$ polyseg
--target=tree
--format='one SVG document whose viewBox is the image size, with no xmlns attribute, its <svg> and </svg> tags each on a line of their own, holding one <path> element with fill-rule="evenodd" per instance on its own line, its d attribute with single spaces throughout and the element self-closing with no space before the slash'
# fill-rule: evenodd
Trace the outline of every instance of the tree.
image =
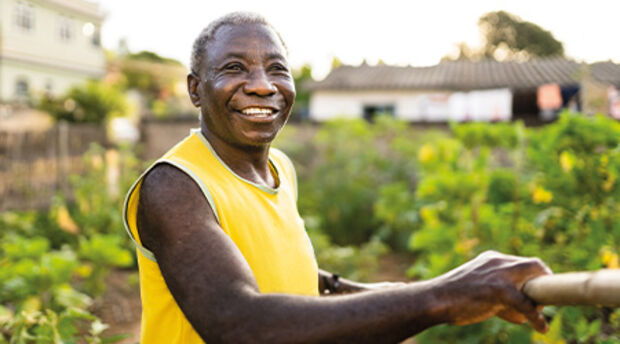
<svg viewBox="0 0 620 344">
<path fill-rule="evenodd" d="M 498 49 L 507 49 L 508 55 L 510 57 L 524 54 L 526 58 L 532 57 L 555 56 L 564 56 L 564 48 L 563 43 L 554 38 L 552 33 L 531 22 L 525 21 L 515 15 L 502 11 L 488 13 L 481 17 L 478 24 L 485 38 L 484 54 L 488 57 L 494 57 Z"/>
<path fill-rule="evenodd" d="M 127 55 L 127 59 L 134 60 L 139 60 L 165 64 L 170 64 L 180 66 L 184 65 L 179 61 L 171 58 L 163 57 L 154 52 L 150 51 L 144 51 L 144 50 L 137 53 L 132 53 Z"/>
<path fill-rule="evenodd" d="M 294 105 L 292 111 L 292 116 L 295 120 L 299 120 L 304 119 L 307 115 L 309 105 L 310 93 L 305 84 L 313 80 L 312 77 L 312 69 L 309 64 L 305 64 L 298 69 L 297 69 L 292 72 L 296 88 L 296 93 L 297 93 Z"/>
<path fill-rule="evenodd" d="M 113 60 L 109 64 L 118 70 L 122 76 L 123 88 L 137 91 L 143 99 L 149 115 L 159 118 L 164 118 L 174 116 L 181 116 L 195 112 L 187 97 L 185 89 L 185 80 L 188 70 L 182 63 L 176 60 L 162 56 L 150 51 L 143 51 L 136 53 L 128 53 L 123 57 Z"/>
<path fill-rule="evenodd" d="M 474 60 L 484 58 L 503 59 L 529 59 L 533 57 L 564 56 L 564 48 L 562 43 L 555 38 L 551 32 L 542 28 L 534 23 L 526 21 L 515 15 L 504 11 L 497 11 L 488 13 L 479 18 L 478 25 L 484 37 L 484 46 L 479 49 L 473 48 L 462 42 L 458 45 L 458 55 L 454 57 L 446 57 L 442 60 Z"/>
</svg>

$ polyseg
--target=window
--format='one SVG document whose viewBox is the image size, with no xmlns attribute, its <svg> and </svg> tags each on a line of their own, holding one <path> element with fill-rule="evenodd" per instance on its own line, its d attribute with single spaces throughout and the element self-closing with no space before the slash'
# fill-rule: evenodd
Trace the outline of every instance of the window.
<svg viewBox="0 0 620 344">
<path fill-rule="evenodd" d="M 51 97 L 53 93 L 53 81 L 50 79 L 48 79 L 45 84 L 45 94 L 46 96 Z"/>
<path fill-rule="evenodd" d="M 101 43 L 100 29 L 96 28 L 94 33 L 93 34 L 92 39 L 91 41 L 93 46 L 99 47 Z"/>
<path fill-rule="evenodd" d="M 29 96 L 29 85 L 26 79 L 17 79 L 16 83 L 15 84 L 15 96 L 16 100 L 20 101 L 24 101 L 28 100 Z"/>
<path fill-rule="evenodd" d="M 100 46 L 100 29 L 92 23 L 88 22 L 83 25 L 82 30 L 83 34 L 87 37 L 90 38 L 91 44 L 96 47 Z"/>
<path fill-rule="evenodd" d="M 66 41 L 68 41 L 72 39 L 73 35 L 73 20 L 70 18 L 65 16 L 61 16 L 60 21 L 59 29 L 59 33 L 61 40 Z"/>
<path fill-rule="evenodd" d="M 32 30 L 34 27 L 34 7 L 30 4 L 23 2 L 17 2 L 15 9 L 15 15 L 14 17 L 15 25 L 22 30 L 27 32 Z"/>
<path fill-rule="evenodd" d="M 381 105 L 364 105 L 363 110 L 363 116 L 365 120 L 372 122 L 375 116 L 380 115 L 385 115 L 394 116 L 394 105 L 390 104 L 385 104 Z"/>
</svg>

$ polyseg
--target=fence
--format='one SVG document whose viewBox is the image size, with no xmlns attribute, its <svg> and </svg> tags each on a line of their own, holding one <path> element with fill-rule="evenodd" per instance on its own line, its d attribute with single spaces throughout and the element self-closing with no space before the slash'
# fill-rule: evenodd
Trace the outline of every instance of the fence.
<svg viewBox="0 0 620 344">
<path fill-rule="evenodd" d="M 82 156 L 88 149 L 91 143 L 96 143 L 103 146 L 107 145 L 105 128 L 93 125 L 79 125 L 60 123 L 45 131 L 7 132 L 0 132 L 0 211 L 11 210 L 36 209 L 48 206 L 54 194 L 67 189 L 69 175 L 83 172 Z"/>
</svg>

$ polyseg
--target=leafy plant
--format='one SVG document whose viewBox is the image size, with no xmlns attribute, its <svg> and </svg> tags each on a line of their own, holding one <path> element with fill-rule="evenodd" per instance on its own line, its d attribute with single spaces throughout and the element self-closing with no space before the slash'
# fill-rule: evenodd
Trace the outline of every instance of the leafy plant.
<svg viewBox="0 0 620 344">
<path fill-rule="evenodd" d="M 123 94 L 118 89 L 98 81 L 90 81 L 85 85 L 72 88 L 62 97 L 58 99 L 45 98 L 41 101 L 40 106 L 43 110 L 49 112 L 55 119 L 78 123 L 103 123 L 107 118 L 124 115 L 128 106 Z"/>
</svg>

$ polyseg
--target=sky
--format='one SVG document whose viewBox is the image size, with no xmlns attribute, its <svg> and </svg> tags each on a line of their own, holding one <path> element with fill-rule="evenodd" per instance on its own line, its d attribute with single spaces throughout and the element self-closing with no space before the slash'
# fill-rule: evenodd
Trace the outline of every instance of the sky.
<svg viewBox="0 0 620 344">
<path fill-rule="evenodd" d="M 289 61 L 293 69 L 307 63 L 312 65 L 314 77 L 320 79 L 328 73 L 333 57 L 340 59 L 343 63 L 356 65 L 365 60 L 371 65 L 382 59 L 386 64 L 401 65 L 426 66 L 438 63 L 443 56 L 455 52 L 458 42 L 465 42 L 472 46 L 480 46 L 482 41 L 477 22 L 479 17 L 491 11 L 504 10 L 535 23 L 549 31 L 564 44 L 566 55 L 578 61 L 592 62 L 610 60 L 620 64 L 620 38 L 617 24 L 620 17 L 620 0 L 561 1 L 553 0 L 484 0 L 454 1 L 441 0 L 427 1 L 382 0 L 378 1 L 316 0 L 307 1 L 279 0 L 250 1 L 246 0 L 176 0 L 172 1 L 148 0 L 98 0 L 106 16 L 102 31 L 103 43 L 106 48 L 116 50 L 120 38 L 125 38 L 131 51 L 150 50 L 188 65 L 193 41 L 200 31 L 211 21 L 227 13 L 240 10 L 256 12 L 266 17 L 282 35 L 289 48 Z"/>
</svg>

